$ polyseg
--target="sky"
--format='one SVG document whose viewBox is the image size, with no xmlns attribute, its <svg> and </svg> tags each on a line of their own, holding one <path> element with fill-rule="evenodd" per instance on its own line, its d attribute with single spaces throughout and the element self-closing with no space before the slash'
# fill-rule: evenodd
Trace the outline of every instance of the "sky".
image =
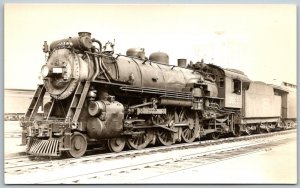
<svg viewBox="0 0 300 188">
<path fill-rule="evenodd" d="M 36 89 L 40 70 L 45 61 L 45 55 L 42 50 L 44 40 L 49 44 L 55 40 L 76 36 L 79 31 L 87 31 L 92 33 L 92 37 L 97 39 L 104 43 L 115 40 L 115 53 L 125 54 L 128 48 L 137 47 L 145 48 L 146 56 L 148 56 L 153 52 L 159 51 L 168 53 L 172 65 L 177 65 L 177 59 L 184 58 L 190 61 L 196 62 L 202 59 L 207 63 L 211 63 L 226 68 L 232 68 L 242 70 L 251 80 L 269 83 L 279 83 L 283 81 L 295 84 L 297 75 L 296 66 L 296 5 L 273 5 L 269 4 L 259 5 L 203 5 L 198 4 L 174 5 L 111 5 L 88 4 L 4 4 L 4 88 Z"/>
</svg>

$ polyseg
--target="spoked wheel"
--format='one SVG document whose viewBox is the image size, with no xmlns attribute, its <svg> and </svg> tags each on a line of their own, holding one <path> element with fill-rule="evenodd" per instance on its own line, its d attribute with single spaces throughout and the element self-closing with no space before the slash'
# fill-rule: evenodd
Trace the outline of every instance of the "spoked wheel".
<svg viewBox="0 0 300 188">
<path fill-rule="evenodd" d="M 131 137 L 126 140 L 126 145 L 127 143 L 128 148 L 138 150 L 143 149 L 148 146 L 149 143 L 153 140 L 154 136 L 155 135 L 151 132 L 153 131 L 147 131 L 143 134 L 135 135 Z"/>
<path fill-rule="evenodd" d="M 234 125 L 234 130 L 232 131 L 234 131 L 233 135 L 236 137 L 237 137 L 241 136 L 242 132 L 241 133 L 240 125 L 236 124 L 238 125 Z"/>
<path fill-rule="evenodd" d="M 175 142 L 173 140 L 174 138 L 174 133 L 170 131 L 163 129 L 159 129 L 157 132 L 157 141 L 160 145 L 167 146 L 171 145 Z"/>
<path fill-rule="evenodd" d="M 126 143 L 125 138 L 121 137 L 123 138 L 117 138 L 109 139 L 107 143 L 108 149 L 112 152 L 121 152 L 124 148 Z"/>
<path fill-rule="evenodd" d="M 86 151 L 87 147 L 87 141 L 85 135 L 81 134 L 83 133 L 76 132 L 72 134 L 71 141 L 71 146 L 70 150 L 67 151 L 67 154 L 71 157 L 77 158 L 83 156 Z"/>
<path fill-rule="evenodd" d="M 181 112 L 180 119 L 180 123 L 187 123 L 188 125 L 189 126 L 182 127 L 182 132 L 181 136 L 184 142 L 188 143 L 192 142 L 197 138 L 199 131 L 199 126 L 196 125 L 196 113 L 192 111 L 188 110 L 184 110 Z"/>
<path fill-rule="evenodd" d="M 291 129 L 296 127 L 296 123 L 294 121 L 290 120 L 286 120 L 285 122 L 284 120 L 284 129 Z"/>
<path fill-rule="evenodd" d="M 291 122 L 290 128 L 296 128 L 296 124 L 297 126 L 296 122 L 292 121 Z"/>
<path fill-rule="evenodd" d="M 245 126 L 245 131 L 247 135 L 249 135 L 253 134 L 253 133 L 250 126 Z"/>
<path fill-rule="evenodd" d="M 157 135 L 156 139 L 159 145 L 168 146 L 173 144 L 174 142 L 174 133 L 165 129 L 161 128 L 157 131 L 156 137 Z M 167 110 L 167 112 L 166 114 L 157 116 L 153 121 L 158 124 L 165 124 L 167 127 L 172 128 L 175 120 L 175 111 L 173 110 Z"/>
<path fill-rule="evenodd" d="M 261 125 L 258 125 L 257 130 L 258 134 L 266 133 L 265 132 L 266 130 L 260 127 L 264 127 L 267 125 L 263 124 L 259 124 Z"/>
<path fill-rule="evenodd" d="M 216 140 L 220 138 L 221 134 L 220 132 L 211 132 L 213 133 L 209 133 L 208 136 L 210 139 Z M 207 128 L 212 129 L 213 129 L 212 125 L 211 125 Z"/>
<path fill-rule="evenodd" d="M 215 140 L 219 139 L 221 134 L 218 132 L 212 132 L 214 133 L 210 133 L 209 136 L 211 139 Z"/>
<path fill-rule="evenodd" d="M 266 129 L 264 130 L 268 133 L 272 132 L 271 131 L 271 127 L 270 129 L 271 124 L 267 123 L 266 125 L 265 123 Z"/>
</svg>

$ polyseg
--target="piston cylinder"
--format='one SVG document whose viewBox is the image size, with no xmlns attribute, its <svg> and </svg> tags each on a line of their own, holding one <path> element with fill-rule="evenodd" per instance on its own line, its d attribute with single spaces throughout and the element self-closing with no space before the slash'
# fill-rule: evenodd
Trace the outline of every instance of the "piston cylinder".
<svg viewBox="0 0 300 188">
<path fill-rule="evenodd" d="M 123 130 L 124 110 L 124 106 L 120 103 L 116 101 L 112 102 L 106 101 L 93 101 L 90 105 L 88 110 L 90 114 L 90 115 L 94 115 L 94 117 L 90 117 L 87 123 L 87 132 L 89 137 L 92 138 L 100 139 L 112 138 L 120 136 Z"/>
</svg>

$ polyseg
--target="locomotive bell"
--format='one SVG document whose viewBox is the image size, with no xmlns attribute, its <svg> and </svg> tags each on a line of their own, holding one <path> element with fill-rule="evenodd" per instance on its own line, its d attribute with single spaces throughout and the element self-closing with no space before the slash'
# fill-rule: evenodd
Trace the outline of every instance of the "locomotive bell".
<svg viewBox="0 0 300 188">
<path fill-rule="evenodd" d="M 103 49 L 104 47 L 104 52 L 111 53 L 115 52 L 114 51 L 114 44 L 109 41 L 104 45 Z"/>
</svg>

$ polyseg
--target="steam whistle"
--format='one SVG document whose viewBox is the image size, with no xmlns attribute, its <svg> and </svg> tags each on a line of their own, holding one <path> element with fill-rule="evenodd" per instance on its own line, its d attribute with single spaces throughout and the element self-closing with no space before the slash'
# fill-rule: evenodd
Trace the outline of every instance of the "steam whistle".
<svg viewBox="0 0 300 188">
<path fill-rule="evenodd" d="M 43 47 L 43 51 L 44 53 L 48 53 L 49 51 L 49 47 L 47 43 L 47 41 L 44 41 Z"/>
</svg>

